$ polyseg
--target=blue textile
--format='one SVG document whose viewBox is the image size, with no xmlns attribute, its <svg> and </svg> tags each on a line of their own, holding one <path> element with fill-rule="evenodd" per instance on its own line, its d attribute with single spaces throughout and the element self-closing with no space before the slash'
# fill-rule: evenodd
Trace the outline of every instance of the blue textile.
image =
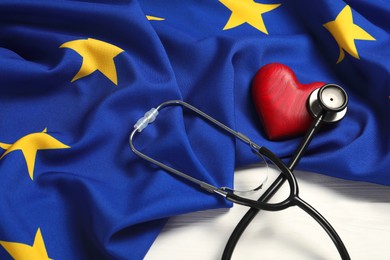
<svg viewBox="0 0 390 260">
<path fill-rule="evenodd" d="M 103 0 L 87 1 L 1 0 L 0 5 L 0 113 L 1 122 L 0 143 L 0 259 L 32 259 L 33 255 L 45 259 L 142 259 L 170 215 L 231 205 L 210 195 L 140 159 L 129 150 L 128 139 L 133 124 L 148 110 L 167 100 L 182 99 L 272 150 L 287 161 L 300 141 L 299 137 L 281 141 L 269 141 L 264 134 L 250 95 L 252 78 L 260 67 L 273 62 L 282 63 L 292 68 L 301 83 L 320 81 L 339 84 L 345 88 L 350 97 L 348 112 L 343 122 L 320 131 L 297 168 L 347 179 L 390 185 L 389 120 L 389 51 L 389 4 L 385 1 L 268 1 L 264 2 L 223 0 L 219 1 L 159 1 Z M 248 148 L 196 117 L 177 108 L 162 111 L 155 126 L 147 130 L 134 142 L 140 150 L 196 177 L 219 186 L 232 185 L 234 168 L 258 162 Z M 332 33 L 332 27 L 345 16 L 354 18 L 349 26 L 355 34 L 343 36 Z"/>
</svg>

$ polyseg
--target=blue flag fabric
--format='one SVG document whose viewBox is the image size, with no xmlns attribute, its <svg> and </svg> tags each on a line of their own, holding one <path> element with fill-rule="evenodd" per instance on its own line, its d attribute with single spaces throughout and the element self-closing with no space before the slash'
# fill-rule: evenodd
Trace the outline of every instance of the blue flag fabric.
<svg viewBox="0 0 390 260">
<path fill-rule="evenodd" d="M 252 79 L 257 70 L 268 63 L 279 62 L 292 68 L 301 83 L 320 81 L 342 85 L 351 97 L 346 118 L 337 125 L 321 131 L 313 141 L 298 168 L 347 179 L 390 185 L 389 120 L 389 21 L 390 5 L 384 1 L 261 1 L 150 1 L 101 0 L 91 1 L 19 1 L 3 0 L 0 4 L 0 77 L 1 124 L 0 141 L 0 259 L 142 259 L 169 216 L 205 209 L 231 206 L 224 201 L 209 195 L 141 160 L 129 150 L 128 139 L 133 124 L 148 110 L 167 100 L 181 98 L 270 149 L 287 161 L 300 141 L 299 137 L 281 141 L 268 141 L 255 112 L 250 92 Z M 258 162 L 250 150 L 191 114 L 176 108 L 161 112 L 155 127 L 145 130 L 135 143 L 140 150 L 196 177 L 219 186 L 231 186 L 234 168 Z"/>
</svg>

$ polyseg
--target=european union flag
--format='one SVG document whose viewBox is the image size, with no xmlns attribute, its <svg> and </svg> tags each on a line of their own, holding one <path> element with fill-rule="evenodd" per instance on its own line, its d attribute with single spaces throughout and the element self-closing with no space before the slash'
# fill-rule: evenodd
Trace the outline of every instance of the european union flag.
<svg viewBox="0 0 390 260">
<path fill-rule="evenodd" d="M 286 160 L 290 157 L 299 141 L 299 137 L 276 141 L 268 139 L 255 111 L 251 95 L 252 79 L 259 68 L 270 63 L 282 63 L 290 67 L 303 84 L 317 81 L 340 84 L 351 96 L 346 118 L 338 125 L 320 132 L 300 164 L 300 169 L 312 171 L 347 179 L 390 184 L 389 121 L 389 5 L 382 1 L 286 1 L 228 0 L 212 1 L 92 0 L 88 1 L 2 0 L 0 4 L 0 116 L 1 120 L 0 145 L 0 259 L 142 259 L 168 218 L 176 214 L 231 205 L 213 197 L 141 160 L 129 150 L 128 139 L 133 124 L 149 109 L 167 100 L 182 99 L 269 148 Z M 150 129 L 142 140 L 137 140 L 137 146 L 152 156 L 172 164 L 200 179 L 222 186 L 232 185 L 234 168 L 257 162 L 251 152 L 204 122 L 177 109 L 165 116 L 154 130 Z"/>
</svg>

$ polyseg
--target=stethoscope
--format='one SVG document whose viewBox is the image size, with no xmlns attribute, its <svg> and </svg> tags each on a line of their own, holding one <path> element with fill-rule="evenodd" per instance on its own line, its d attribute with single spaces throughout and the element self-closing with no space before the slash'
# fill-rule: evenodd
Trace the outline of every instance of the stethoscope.
<svg viewBox="0 0 390 260">
<path fill-rule="evenodd" d="M 140 118 L 134 126 L 134 130 L 130 133 L 129 142 L 132 151 L 140 157 L 168 171 L 197 185 L 208 192 L 216 194 L 234 203 L 250 207 L 251 209 L 273 211 L 279 211 L 292 206 L 298 206 L 306 212 L 320 224 L 330 237 L 334 243 L 342 259 L 350 259 L 347 250 L 338 234 L 326 219 L 310 205 L 299 197 L 299 191 L 297 181 L 292 171 L 315 134 L 322 122 L 336 122 L 341 120 L 345 116 L 347 109 L 348 97 L 346 93 L 340 86 L 333 84 L 327 84 L 313 91 L 308 98 L 308 107 L 311 113 L 314 117 L 314 121 L 296 151 L 291 162 L 286 166 L 275 154 L 265 147 L 258 145 L 245 135 L 230 128 L 198 109 L 187 103 L 180 100 L 174 100 L 163 102 L 155 108 L 150 109 L 144 116 Z M 234 193 L 234 189 L 223 187 L 217 187 L 201 180 L 195 178 L 183 172 L 173 168 L 142 153 L 135 148 L 133 142 L 134 136 L 139 133 L 148 125 L 154 122 L 160 110 L 170 106 L 180 106 L 190 110 L 234 136 L 249 146 L 252 151 L 258 156 L 267 158 L 276 166 L 280 169 L 281 173 L 278 183 L 274 182 L 269 189 L 265 192 L 272 196 L 286 179 L 289 184 L 289 196 L 284 200 L 277 203 L 271 203 L 267 202 L 269 198 L 261 197 L 258 201 L 242 197 Z M 228 259 L 229 253 L 224 252 L 223 259 Z"/>
</svg>

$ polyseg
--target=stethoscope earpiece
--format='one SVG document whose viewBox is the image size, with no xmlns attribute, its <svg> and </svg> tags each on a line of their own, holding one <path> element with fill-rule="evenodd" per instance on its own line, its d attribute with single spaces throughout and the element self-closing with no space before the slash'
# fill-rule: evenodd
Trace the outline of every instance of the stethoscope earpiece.
<svg viewBox="0 0 390 260">
<path fill-rule="evenodd" d="M 348 96 L 344 89 L 339 86 L 335 84 L 326 84 L 320 88 L 313 91 L 310 95 L 308 102 L 309 109 L 313 116 L 317 117 L 323 113 L 323 122 L 336 122 L 341 120 L 345 115 L 347 111 Z"/>
</svg>

